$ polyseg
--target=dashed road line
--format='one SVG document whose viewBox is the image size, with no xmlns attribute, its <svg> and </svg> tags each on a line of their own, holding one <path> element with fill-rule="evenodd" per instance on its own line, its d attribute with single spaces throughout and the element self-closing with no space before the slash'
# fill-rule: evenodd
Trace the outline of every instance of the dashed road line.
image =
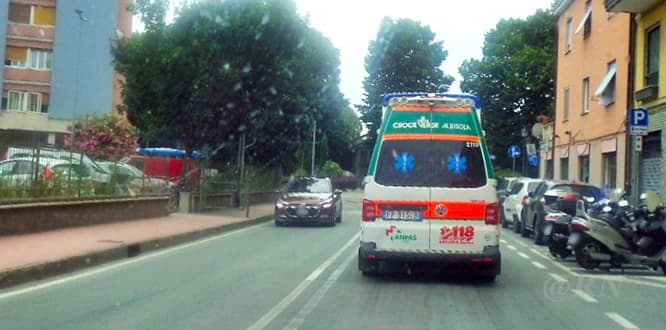
<svg viewBox="0 0 666 330">
<path fill-rule="evenodd" d="M 295 288 L 284 298 L 276 305 L 252 325 L 247 329 L 257 330 L 266 328 L 274 319 L 286 309 L 311 285 L 332 263 L 354 243 L 357 242 L 359 235 L 356 234 L 343 246 L 336 252 L 315 269 L 312 273 Z"/>
<path fill-rule="evenodd" d="M 500 243 L 503 244 L 507 244 L 507 241 L 503 239 L 500 239 Z"/>
<path fill-rule="evenodd" d="M 284 329 L 287 330 L 296 330 L 300 328 L 311 313 L 319 304 L 327 292 L 338 279 L 342 273 L 357 256 L 357 252 L 352 250 L 352 254 L 339 265 L 333 272 L 326 281 L 305 304 L 297 314 Z"/>
<path fill-rule="evenodd" d="M 537 268 L 542 269 L 546 269 L 546 267 L 542 264 L 538 262 L 534 261 L 530 262 Z"/>
<path fill-rule="evenodd" d="M 568 280 L 561 276 L 557 274 L 553 273 L 548 273 L 550 274 L 548 275 L 556 281 L 562 283 L 568 282 Z"/>
<path fill-rule="evenodd" d="M 625 329 L 639 330 L 639 327 L 632 323 L 628 320 L 620 315 L 616 313 L 611 312 L 607 312 L 606 315 Z"/>
<path fill-rule="evenodd" d="M 524 253 L 522 252 L 518 252 L 517 254 L 521 257 L 525 259 L 530 259 L 530 257 Z"/>
<path fill-rule="evenodd" d="M 517 249 L 515 246 L 511 245 L 507 245 L 508 248 L 513 251 L 516 251 Z"/>
<path fill-rule="evenodd" d="M 571 291 L 585 301 L 591 303 L 598 303 L 598 301 L 593 297 L 581 290 L 577 289 L 574 289 Z"/>
<path fill-rule="evenodd" d="M 514 242 L 521 246 L 526 248 L 528 247 L 525 243 L 518 241 L 516 241 Z"/>
</svg>

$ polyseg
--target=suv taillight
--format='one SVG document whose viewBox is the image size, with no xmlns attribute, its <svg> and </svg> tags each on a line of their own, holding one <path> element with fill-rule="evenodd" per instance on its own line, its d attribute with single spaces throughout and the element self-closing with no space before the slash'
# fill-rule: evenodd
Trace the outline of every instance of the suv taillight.
<svg viewBox="0 0 666 330">
<path fill-rule="evenodd" d="M 522 205 L 526 205 L 529 197 L 526 195 L 527 196 L 523 196 L 521 203 Z"/>
<path fill-rule="evenodd" d="M 362 217 L 362 221 L 370 222 L 374 222 L 376 217 L 376 205 L 373 201 L 367 200 L 363 200 Z"/>
<path fill-rule="evenodd" d="M 485 223 L 488 225 L 495 225 L 499 224 L 499 210 L 498 203 L 490 203 L 492 204 L 487 204 L 486 209 L 486 214 Z"/>
</svg>

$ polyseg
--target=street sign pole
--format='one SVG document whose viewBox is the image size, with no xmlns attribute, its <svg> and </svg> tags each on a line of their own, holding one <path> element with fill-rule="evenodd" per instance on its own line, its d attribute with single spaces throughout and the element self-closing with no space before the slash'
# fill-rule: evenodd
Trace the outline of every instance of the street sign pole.
<svg viewBox="0 0 666 330">
<path fill-rule="evenodd" d="M 515 166 L 516 160 L 515 162 L 516 158 L 514 157 L 512 157 L 512 170 L 515 174 Z"/>
</svg>

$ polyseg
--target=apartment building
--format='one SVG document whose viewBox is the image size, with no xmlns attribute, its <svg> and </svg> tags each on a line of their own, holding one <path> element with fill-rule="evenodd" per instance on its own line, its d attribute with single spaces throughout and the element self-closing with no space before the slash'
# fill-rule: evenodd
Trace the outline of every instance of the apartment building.
<svg viewBox="0 0 666 330">
<path fill-rule="evenodd" d="M 554 147 L 550 155 L 554 179 L 585 182 L 604 187 L 622 188 L 626 185 L 627 112 L 630 105 L 628 91 L 630 61 L 630 15 L 623 13 L 608 13 L 605 9 L 603 0 L 564 0 L 556 8 L 555 13 L 558 18 L 558 41 L 556 91 L 556 111 L 552 138 Z"/>
<path fill-rule="evenodd" d="M 110 48 L 113 40 L 120 36 L 131 34 L 132 14 L 127 10 L 132 0 L 0 0 L 0 55 L 6 60 L 0 68 L 0 87 L 2 91 L 2 104 L 0 108 L 0 150 L 11 145 L 31 145 L 36 143 L 54 145 L 60 145 L 73 120 L 90 115 L 101 115 L 114 111 L 121 101 L 119 77 L 113 69 Z"/>
<path fill-rule="evenodd" d="M 641 192 L 649 190 L 661 192 L 662 196 L 666 193 L 666 185 L 663 181 L 666 177 L 663 146 L 665 141 L 663 131 L 666 127 L 666 74 L 659 68 L 666 67 L 666 58 L 662 44 L 666 43 L 666 36 L 661 31 L 661 26 L 666 23 L 666 1 L 660 0 L 631 1 L 621 0 L 605 0 L 606 8 L 608 12 L 628 13 L 632 15 L 634 45 L 633 90 L 634 108 L 643 108 L 649 110 L 649 120 L 648 135 L 640 137 L 641 141 L 637 143 L 634 136 L 632 159 L 631 183 Z"/>
</svg>

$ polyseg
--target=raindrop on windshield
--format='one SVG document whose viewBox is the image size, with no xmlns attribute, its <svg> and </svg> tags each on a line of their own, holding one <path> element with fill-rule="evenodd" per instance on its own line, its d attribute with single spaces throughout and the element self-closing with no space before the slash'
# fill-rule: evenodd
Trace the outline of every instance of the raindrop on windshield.
<svg viewBox="0 0 666 330">
<path fill-rule="evenodd" d="M 235 84 L 234 87 L 234 91 L 237 91 L 241 89 L 242 87 L 242 86 L 241 82 L 239 82 Z"/>
<path fill-rule="evenodd" d="M 249 73 L 251 70 L 251 66 L 249 63 L 245 65 L 242 70 L 244 74 L 245 73 Z"/>
<path fill-rule="evenodd" d="M 262 18 L 261 24 L 264 25 L 265 25 L 270 21 L 270 17 L 268 13 L 266 13 Z"/>
</svg>

